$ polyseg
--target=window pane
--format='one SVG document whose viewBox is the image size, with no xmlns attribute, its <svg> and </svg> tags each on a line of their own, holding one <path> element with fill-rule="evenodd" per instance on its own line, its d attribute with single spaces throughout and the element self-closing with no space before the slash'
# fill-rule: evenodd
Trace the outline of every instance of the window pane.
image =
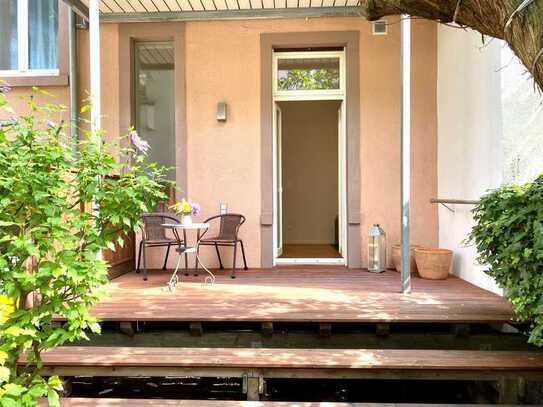
<svg viewBox="0 0 543 407">
<path fill-rule="evenodd" d="M 147 155 L 147 162 L 155 162 L 163 166 L 172 168 L 167 175 L 170 180 L 175 180 L 175 75 L 175 69 L 174 44 L 170 42 L 136 42 L 135 47 L 135 94 L 136 128 L 140 136 L 150 144 L 150 149 Z"/>
<path fill-rule="evenodd" d="M 308 58 L 304 59 L 294 58 L 284 58 L 278 59 L 277 90 L 328 90 L 340 89 L 340 69 L 339 58 L 333 57 L 331 58 Z"/>
<path fill-rule="evenodd" d="M 29 0 L 28 22 L 29 32 L 29 65 L 30 69 L 58 69 L 58 0 Z"/>
<path fill-rule="evenodd" d="M 14 70 L 18 69 L 17 36 L 17 0 L 3 0 L 0 4 L 0 70 Z"/>
</svg>

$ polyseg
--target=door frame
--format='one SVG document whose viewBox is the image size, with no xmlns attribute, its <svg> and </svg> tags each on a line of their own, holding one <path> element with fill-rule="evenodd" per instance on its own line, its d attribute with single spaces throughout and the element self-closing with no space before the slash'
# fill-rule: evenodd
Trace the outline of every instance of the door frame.
<svg viewBox="0 0 543 407">
<path fill-rule="evenodd" d="M 273 265 L 308 264 L 335 265 L 347 265 L 348 246 L 344 244 L 348 239 L 347 234 L 346 203 L 347 199 L 345 186 L 346 180 L 346 165 L 345 121 L 343 115 L 344 107 L 346 100 L 345 83 L 346 79 L 345 62 L 345 50 L 338 51 L 323 51 L 273 52 L 272 88 L 273 92 L 273 162 L 273 242 L 274 250 Z M 339 241 L 343 246 L 340 250 L 341 258 L 280 258 L 283 244 L 282 220 L 283 216 L 282 193 L 282 129 L 277 126 L 283 122 L 278 122 L 278 117 L 282 117 L 278 102 L 319 101 L 327 100 L 336 100 L 340 102 L 337 120 L 338 131 L 337 135 L 338 147 L 338 217 L 339 223 L 338 227 Z M 277 91 L 277 80 L 278 60 L 284 57 L 302 59 L 306 59 L 330 57 L 335 57 L 339 59 L 340 79 L 340 88 L 336 90 L 288 91 Z"/>
<path fill-rule="evenodd" d="M 341 47 L 345 49 L 346 93 L 345 113 L 346 169 L 346 184 L 347 206 L 346 210 L 347 232 L 347 266 L 353 268 L 361 268 L 360 194 L 360 72 L 359 31 L 321 31 L 317 32 L 263 33 L 260 36 L 261 74 L 261 101 L 261 214 L 260 218 L 261 228 L 261 267 L 271 268 L 274 262 L 274 243 L 273 220 L 274 216 L 273 195 L 273 99 L 272 95 L 273 51 L 277 49 Z"/>
</svg>

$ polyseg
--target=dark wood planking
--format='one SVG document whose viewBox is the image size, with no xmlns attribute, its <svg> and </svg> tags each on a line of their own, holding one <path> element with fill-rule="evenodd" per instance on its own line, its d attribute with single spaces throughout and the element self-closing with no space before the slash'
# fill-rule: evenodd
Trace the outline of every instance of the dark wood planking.
<svg viewBox="0 0 543 407">
<path fill-rule="evenodd" d="M 164 289 L 170 272 L 152 271 L 147 282 L 142 281 L 141 274 L 129 273 L 111 281 L 106 290 L 110 294 L 92 309 L 92 314 L 103 320 L 124 321 L 218 321 L 331 322 L 362 322 L 375 323 L 392 322 L 497 323 L 510 321 L 512 317 L 511 307 L 505 299 L 453 277 L 443 281 L 431 281 L 413 277 L 413 294 L 401 295 L 399 273 L 390 271 L 377 275 L 361 270 L 351 270 L 339 267 L 287 267 L 272 269 L 240 270 L 236 280 L 229 279 L 227 270 L 217 272 L 216 284 L 211 287 L 202 285 L 203 277 L 184 277 L 173 294 Z"/>
<path fill-rule="evenodd" d="M 114 367 L 176 367 L 189 368 L 196 367 L 219 368 L 280 369 L 322 369 L 385 370 L 490 371 L 534 371 L 543 372 L 543 352 L 507 351 L 423 350 L 381 349 L 377 350 L 355 349 L 274 349 L 252 348 L 194 348 L 158 347 L 97 347 L 67 346 L 46 351 L 41 355 L 45 367 L 63 366 Z"/>
<path fill-rule="evenodd" d="M 490 407 L 490 405 L 480 404 L 409 404 L 387 403 L 340 403 L 328 402 L 324 403 L 312 402 L 289 402 L 235 401 L 211 400 L 175 400 L 153 399 L 111 399 L 103 398 L 99 399 L 87 398 L 65 398 L 61 400 L 61 407 L 108 407 L 112 406 L 135 407 L 161 406 L 204 407 Z M 48 406 L 44 400 L 39 406 Z"/>
</svg>

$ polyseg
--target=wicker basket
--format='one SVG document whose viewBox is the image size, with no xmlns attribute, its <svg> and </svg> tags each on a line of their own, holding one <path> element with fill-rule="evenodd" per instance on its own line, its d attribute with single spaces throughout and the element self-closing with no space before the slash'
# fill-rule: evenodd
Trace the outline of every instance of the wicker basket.
<svg viewBox="0 0 543 407">
<path fill-rule="evenodd" d="M 415 248 L 415 258 L 419 275 L 424 279 L 439 280 L 447 279 L 452 266 L 453 252 L 447 249 L 431 248 Z"/>
<path fill-rule="evenodd" d="M 397 272 L 401 272 L 401 245 L 396 244 L 392 246 L 392 261 L 394 268 Z M 410 259 L 411 263 L 410 266 L 411 274 L 417 273 L 417 269 L 414 250 L 424 246 L 416 245 L 411 245 L 411 254 Z"/>
</svg>

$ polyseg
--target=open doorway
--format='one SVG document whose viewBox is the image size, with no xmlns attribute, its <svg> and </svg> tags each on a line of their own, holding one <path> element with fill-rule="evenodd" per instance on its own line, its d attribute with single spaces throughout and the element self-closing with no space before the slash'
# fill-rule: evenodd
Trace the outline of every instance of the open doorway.
<svg viewBox="0 0 543 407">
<path fill-rule="evenodd" d="M 276 102 L 281 112 L 280 175 L 281 203 L 282 212 L 281 223 L 282 250 L 279 259 L 341 259 L 339 240 L 339 141 L 338 126 L 341 101 L 335 100 L 313 100 L 309 101 L 292 101 Z"/>
<path fill-rule="evenodd" d="M 346 264 L 346 153 L 344 108 L 345 98 L 344 49 L 333 50 L 287 51 L 274 52 L 273 86 L 274 186 L 274 218 L 275 264 Z"/>
</svg>

